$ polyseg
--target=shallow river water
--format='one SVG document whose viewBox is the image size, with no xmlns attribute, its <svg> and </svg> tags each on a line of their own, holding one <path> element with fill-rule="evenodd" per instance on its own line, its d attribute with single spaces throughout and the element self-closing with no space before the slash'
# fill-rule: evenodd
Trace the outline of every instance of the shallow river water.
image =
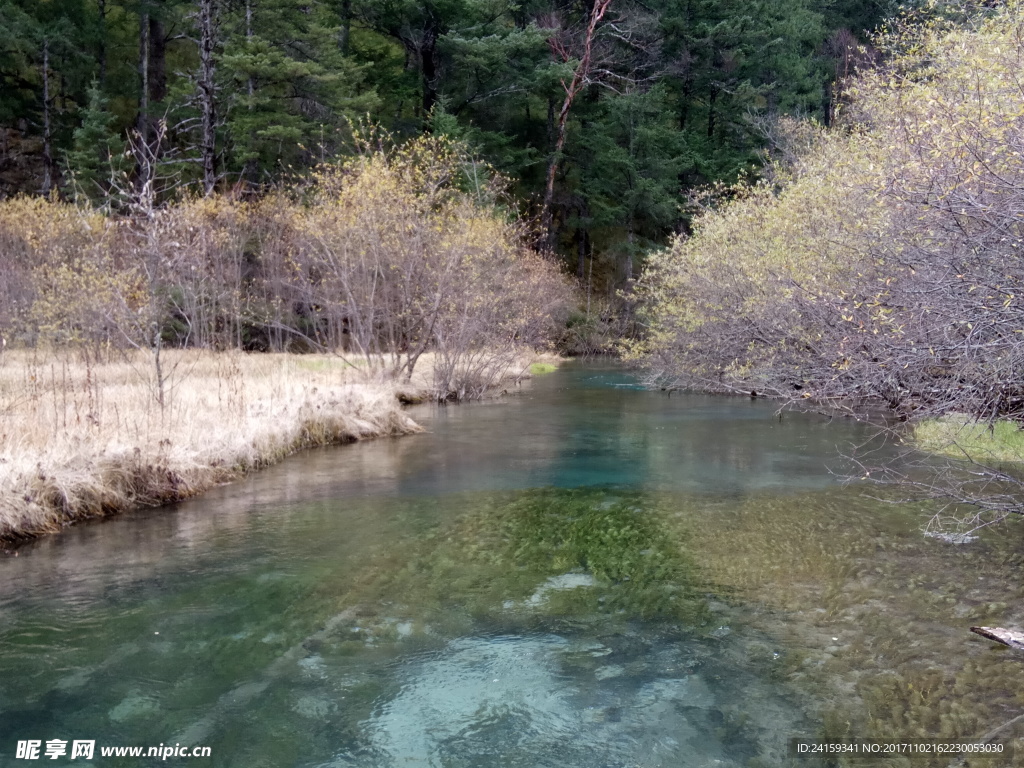
<svg viewBox="0 0 1024 768">
<path fill-rule="evenodd" d="M 574 364 L 530 382 L 520 393 L 489 403 L 413 410 L 425 434 L 310 452 L 185 504 L 75 528 L 0 559 L 0 765 L 31 765 L 15 756 L 18 740 L 96 740 L 94 759 L 42 758 L 49 765 L 142 766 L 166 764 L 260 768 L 354 766 L 617 768 L 820 765 L 786 756 L 792 737 L 974 738 L 1024 712 L 1024 663 L 967 631 L 972 624 L 1019 625 L 1024 621 L 1024 530 L 1012 524 L 961 547 L 921 536 L 924 510 L 884 503 L 841 481 L 846 455 L 871 436 L 854 423 L 788 413 L 781 421 L 765 401 L 646 392 L 620 369 Z M 101 757 L 100 746 L 210 746 L 210 758 Z M 1024 764 L 1024 748 L 1015 756 L 971 765 Z M 925 760 L 912 765 L 949 765 L 949 760 Z"/>
</svg>

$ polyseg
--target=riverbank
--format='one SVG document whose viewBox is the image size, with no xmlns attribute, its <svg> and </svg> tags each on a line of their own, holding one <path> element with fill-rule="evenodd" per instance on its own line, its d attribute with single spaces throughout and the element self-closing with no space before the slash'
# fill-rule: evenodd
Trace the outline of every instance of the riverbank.
<svg viewBox="0 0 1024 768">
<path fill-rule="evenodd" d="M 926 420 L 916 425 L 913 432 L 914 446 L 924 451 L 983 464 L 1019 464 L 1024 462 L 1024 432 L 1016 422 L 1006 419 L 1001 419 L 991 423 L 974 419 L 966 414 L 952 414 L 938 418 Z"/>
<path fill-rule="evenodd" d="M 45 355 L 27 352 L 4 352 L 0 363 L 0 544 L 12 544 L 56 531 L 80 521 L 183 500 L 306 448 L 422 431 L 402 410 L 402 404 L 431 398 L 433 359 L 425 357 L 411 382 L 397 382 L 370 371 L 365 361 L 346 362 L 337 356 L 167 350 L 161 355 L 159 377 L 153 356 L 144 352 L 101 362 L 80 354 Z M 527 377 L 532 357 L 523 356 L 496 387 Z"/>
</svg>

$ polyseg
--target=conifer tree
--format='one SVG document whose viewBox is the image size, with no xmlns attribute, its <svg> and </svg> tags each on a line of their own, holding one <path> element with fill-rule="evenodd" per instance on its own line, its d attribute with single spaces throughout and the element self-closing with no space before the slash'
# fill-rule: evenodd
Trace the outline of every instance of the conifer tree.
<svg viewBox="0 0 1024 768">
<path fill-rule="evenodd" d="M 110 192 L 109 185 L 105 184 L 111 173 L 117 173 L 121 170 L 124 149 L 111 129 L 114 117 L 109 110 L 108 101 L 100 87 L 98 80 L 94 80 L 88 91 L 88 102 L 81 115 L 81 124 L 74 130 L 72 147 L 66 154 L 65 163 L 73 196 L 82 195 L 96 203 L 101 203 Z"/>
<path fill-rule="evenodd" d="M 249 182 L 269 181 L 286 168 L 312 164 L 337 152 L 346 121 L 377 107 L 377 97 L 365 81 L 366 64 L 359 64 L 344 53 L 341 23 L 328 6 L 293 0 L 246 0 L 240 11 L 225 19 L 226 41 L 222 61 L 226 127 L 230 143 L 229 170 L 242 173 Z"/>
</svg>

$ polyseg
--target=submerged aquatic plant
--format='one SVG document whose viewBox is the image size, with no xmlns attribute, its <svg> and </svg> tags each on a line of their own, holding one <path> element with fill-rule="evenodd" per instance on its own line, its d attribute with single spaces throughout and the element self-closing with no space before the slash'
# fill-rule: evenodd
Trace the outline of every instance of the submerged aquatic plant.
<svg viewBox="0 0 1024 768">
<path fill-rule="evenodd" d="M 676 618 L 695 625 L 703 621 L 707 609 L 696 590 L 697 580 L 695 569 L 661 524 L 656 508 L 644 494 L 628 493 L 611 495 L 604 489 L 546 489 L 530 492 L 509 506 L 504 523 L 505 534 L 512 550 L 512 560 L 517 566 L 552 574 L 579 569 L 597 578 L 599 598 L 607 610 L 622 610 L 631 615 L 644 618 Z"/>
<path fill-rule="evenodd" d="M 422 535 L 380 553 L 358 584 L 347 586 L 340 606 L 390 604 L 389 614 L 405 616 L 421 628 L 428 622 L 443 635 L 467 630 L 467 623 L 503 626 L 614 617 L 615 621 L 660 620 L 693 630 L 708 623 L 709 614 L 696 567 L 664 525 L 656 498 L 635 491 L 610 494 L 607 489 L 568 489 L 546 488 L 509 493 L 467 494 L 456 501 L 461 512 L 449 524 L 424 531 Z"/>
</svg>

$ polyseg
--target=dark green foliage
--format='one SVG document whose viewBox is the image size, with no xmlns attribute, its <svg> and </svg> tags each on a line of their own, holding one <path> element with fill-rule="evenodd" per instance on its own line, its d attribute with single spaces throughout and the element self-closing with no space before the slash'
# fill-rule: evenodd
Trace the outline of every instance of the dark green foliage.
<svg viewBox="0 0 1024 768">
<path fill-rule="evenodd" d="M 17 121 L 28 119 L 37 112 L 36 96 L 37 86 L 34 69 L 38 42 L 41 37 L 41 30 L 39 22 L 12 0 L 0 0 L 0 95 L 0 123 L 10 125 Z"/>
<path fill-rule="evenodd" d="M 224 101 L 226 106 L 229 172 L 243 172 L 250 182 L 271 182 L 289 167 L 308 166 L 339 151 L 339 136 L 347 121 L 377 107 L 377 96 L 364 85 L 366 66 L 341 53 L 338 20 L 326 6 L 290 0 L 248 0 L 242 16 L 231 19 L 221 62 L 224 78 Z"/>
<path fill-rule="evenodd" d="M 557 119 L 568 83 L 583 56 L 583 36 L 593 4 L 562 0 L 212 0 L 0 0 L 0 125 L 10 157 L 0 156 L 0 193 L 42 190 L 45 171 L 71 195 L 76 189 L 99 201 L 101 168 L 137 131 L 152 148 L 164 192 L 202 179 L 200 159 L 210 156 L 198 125 L 212 108 L 216 186 L 256 192 L 347 150 L 350 120 L 366 117 L 400 137 L 433 131 L 461 138 L 514 181 L 514 191 L 528 211 L 540 207 L 548 168 L 555 166 L 550 239 L 590 288 L 614 287 L 638 273 L 643 253 L 687 225 L 680 208 L 691 188 L 708 182 L 734 180 L 757 168 L 763 141 L 749 117 L 786 113 L 817 114 L 827 119 L 840 57 L 893 9 L 889 0 L 648 0 L 615 0 L 593 38 L 594 66 L 567 116 L 564 151 L 554 158 Z M 213 9 L 213 100 L 204 97 L 197 5 Z M 12 158 L 35 171 L 14 176 Z M 166 121 L 166 136 L 155 146 L 160 120 Z M 72 176 L 57 174 L 61 157 Z M 43 99 L 44 73 L 51 95 Z"/>
<path fill-rule="evenodd" d="M 74 130 L 72 148 L 66 153 L 66 164 L 70 183 L 77 194 L 81 194 L 96 203 L 100 203 L 112 192 L 106 183 L 110 175 L 122 172 L 125 159 L 123 147 L 111 128 L 114 118 L 108 107 L 108 101 L 95 80 L 88 90 L 88 103 L 81 113 L 81 125 Z"/>
</svg>

